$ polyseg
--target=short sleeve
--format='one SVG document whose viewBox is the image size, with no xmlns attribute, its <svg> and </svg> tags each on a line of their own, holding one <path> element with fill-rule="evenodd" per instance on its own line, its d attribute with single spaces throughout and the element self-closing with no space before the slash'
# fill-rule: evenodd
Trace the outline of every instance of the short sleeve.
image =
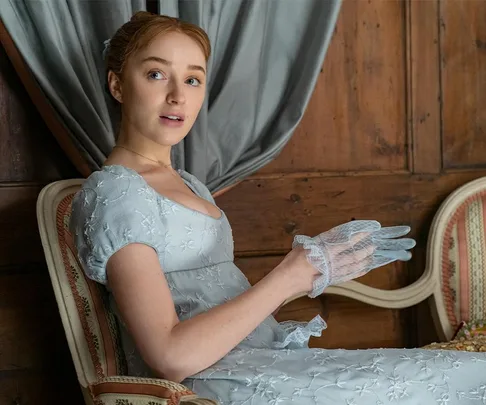
<svg viewBox="0 0 486 405">
<path fill-rule="evenodd" d="M 89 278 L 105 285 L 107 284 L 106 265 L 110 257 L 120 249 L 131 243 L 140 243 L 145 244 L 155 249 L 160 258 L 163 245 L 163 223 L 159 212 L 156 193 L 139 175 L 130 173 L 103 171 L 98 171 L 91 174 L 73 200 L 70 227 L 79 260 L 86 274 Z"/>
</svg>

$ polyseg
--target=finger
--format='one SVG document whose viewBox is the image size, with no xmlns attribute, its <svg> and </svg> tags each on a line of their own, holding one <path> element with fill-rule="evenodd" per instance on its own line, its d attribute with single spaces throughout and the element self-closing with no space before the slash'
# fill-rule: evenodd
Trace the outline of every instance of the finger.
<svg viewBox="0 0 486 405">
<path fill-rule="evenodd" d="M 345 266 L 349 266 L 360 262 L 373 255 L 374 253 L 373 245 L 367 245 L 359 247 L 354 246 L 343 251 L 341 251 L 334 257 L 334 261 L 336 265 L 340 267 Z"/>
<path fill-rule="evenodd" d="M 367 246 L 373 246 L 374 244 L 372 237 L 372 233 L 366 232 L 354 233 L 347 242 L 341 244 L 341 250 L 346 250 L 352 248 L 358 250 L 366 247 Z"/>
<path fill-rule="evenodd" d="M 381 226 L 381 225 L 378 221 L 372 220 L 355 220 L 347 223 L 347 228 L 351 233 L 366 232 L 376 232 L 380 230 Z"/>
<path fill-rule="evenodd" d="M 402 238 L 400 239 L 376 239 L 373 241 L 378 250 L 408 250 L 414 248 L 416 245 L 416 240 L 409 238 Z"/>
<path fill-rule="evenodd" d="M 340 267 L 335 270 L 335 274 L 332 275 L 332 279 L 331 284 L 339 284 L 362 276 L 368 273 L 372 268 L 373 262 L 374 260 L 373 256 L 369 256 L 364 259 L 358 262 Z"/>
<path fill-rule="evenodd" d="M 373 234 L 374 238 L 378 239 L 389 238 L 394 238 L 403 236 L 409 233 L 411 229 L 409 226 L 394 226 L 390 227 L 384 227 L 377 231 Z"/>
<path fill-rule="evenodd" d="M 397 260 L 394 258 L 387 257 L 374 255 L 372 261 L 371 269 L 375 269 L 384 266 L 393 262 Z"/>
<path fill-rule="evenodd" d="M 332 244 L 347 243 L 356 234 L 364 233 L 364 238 L 368 234 L 378 231 L 381 227 L 380 223 L 376 221 L 372 220 L 358 220 L 356 221 L 351 221 L 333 228 L 328 231 L 322 233 L 315 237 L 316 241 L 323 243 Z"/>
<path fill-rule="evenodd" d="M 395 260 L 406 261 L 410 260 L 412 256 L 411 252 L 404 250 L 393 251 L 387 250 L 376 250 L 374 254 L 374 256 L 380 256 L 382 257 L 391 258 Z"/>
<path fill-rule="evenodd" d="M 376 232 L 381 228 L 381 224 L 377 221 L 371 220 L 354 220 L 349 222 L 348 222 L 335 227 L 328 231 L 330 233 L 337 233 L 349 235 L 360 232 Z"/>
<path fill-rule="evenodd" d="M 396 261 L 396 259 L 388 257 L 380 256 L 375 256 L 375 255 L 370 258 L 368 258 L 360 264 L 362 268 L 354 274 L 350 275 L 351 279 L 353 279 L 361 277 L 368 273 L 372 270 L 377 268 L 382 267 Z"/>
</svg>

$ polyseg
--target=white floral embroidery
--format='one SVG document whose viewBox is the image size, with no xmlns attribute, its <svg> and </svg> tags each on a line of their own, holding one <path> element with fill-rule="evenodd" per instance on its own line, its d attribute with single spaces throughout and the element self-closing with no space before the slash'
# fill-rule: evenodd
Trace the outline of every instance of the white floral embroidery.
<svg viewBox="0 0 486 405">
<path fill-rule="evenodd" d="M 193 233 L 193 229 L 194 230 L 192 225 L 186 225 L 185 227 L 187 234 L 187 235 L 191 235 Z"/>
<path fill-rule="evenodd" d="M 271 316 L 266 319 L 222 359 L 207 369 L 187 379 L 187 384 L 200 395 L 219 399 L 222 405 L 274 405 L 281 404 L 312 405 L 316 404 L 361 405 L 409 404 L 446 405 L 486 405 L 486 354 L 417 350 L 373 350 L 353 351 L 314 349 L 308 347 L 309 339 L 322 333 L 327 325 L 317 317 L 309 322 L 278 322 Z M 106 258 L 128 242 L 141 242 L 156 246 L 178 316 L 183 321 L 232 299 L 250 286 L 248 281 L 233 262 L 233 239 L 230 225 L 225 217 L 220 221 L 194 211 L 184 209 L 153 191 L 138 174 L 121 166 L 111 166 L 91 175 L 79 195 L 73 201 L 72 229 L 80 260 L 90 279 L 106 284 Z M 130 375 L 150 375 L 148 370 L 128 339 L 126 330 L 122 328 Z M 181 171 L 184 180 L 190 182 L 197 194 L 213 203 L 210 193 L 196 178 Z"/>
<path fill-rule="evenodd" d="M 184 240 L 183 242 L 182 240 L 180 247 L 183 252 L 187 250 L 188 249 L 195 249 L 195 244 L 193 240 Z"/>
</svg>

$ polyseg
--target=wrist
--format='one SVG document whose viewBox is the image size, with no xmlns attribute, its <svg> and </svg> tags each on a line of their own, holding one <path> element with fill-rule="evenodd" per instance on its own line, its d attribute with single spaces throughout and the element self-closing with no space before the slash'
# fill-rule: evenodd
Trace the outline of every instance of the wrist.
<svg viewBox="0 0 486 405">
<path fill-rule="evenodd" d="M 303 289 L 300 285 L 299 280 L 296 279 L 295 274 L 296 272 L 292 270 L 291 266 L 286 264 L 285 262 L 282 262 L 269 274 L 274 276 L 277 280 L 277 287 L 281 293 L 284 301 L 298 294 L 302 293 Z"/>
</svg>

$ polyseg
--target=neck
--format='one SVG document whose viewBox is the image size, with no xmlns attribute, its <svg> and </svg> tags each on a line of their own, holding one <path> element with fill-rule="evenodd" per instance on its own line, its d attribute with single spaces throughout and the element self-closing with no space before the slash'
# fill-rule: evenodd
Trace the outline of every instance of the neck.
<svg viewBox="0 0 486 405">
<path fill-rule="evenodd" d="M 131 135 L 129 137 L 125 131 L 121 131 L 118 137 L 116 145 L 126 148 L 145 157 L 146 158 L 155 162 L 158 162 L 162 165 L 167 166 L 171 166 L 171 146 L 161 145 L 141 135 Z"/>
</svg>

